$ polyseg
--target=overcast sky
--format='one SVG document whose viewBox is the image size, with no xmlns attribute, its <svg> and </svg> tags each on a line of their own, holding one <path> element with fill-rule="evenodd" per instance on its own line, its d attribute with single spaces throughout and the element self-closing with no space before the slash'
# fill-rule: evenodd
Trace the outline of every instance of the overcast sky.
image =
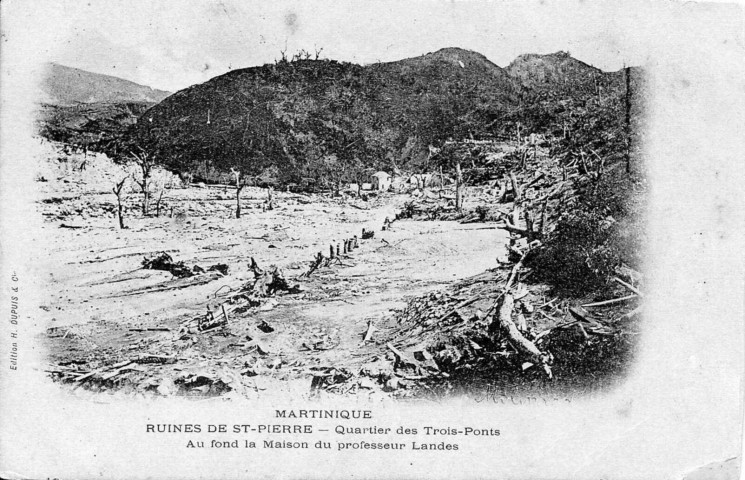
<svg viewBox="0 0 745 480">
<path fill-rule="evenodd" d="M 655 44 L 669 42 L 669 32 L 678 27 L 685 30 L 685 19 L 691 17 L 688 5 L 663 2 L 515 1 L 476 2 L 431 0 L 367 1 L 183 1 L 92 0 L 39 2 L 33 25 L 39 29 L 39 52 L 45 59 L 96 72 L 114 75 L 157 88 L 175 91 L 234 69 L 263 64 L 279 58 L 282 49 L 291 54 L 301 49 L 312 51 L 323 48 L 321 57 L 360 63 L 395 60 L 419 55 L 445 47 L 455 46 L 480 52 L 498 65 L 505 66 L 521 53 L 550 53 L 560 50 L 569 51 L 574 57 L 605 70 L 617 70 L 625 64 L 639 65 L 647 62 Z M 659 27 L 664 24 L 668 33 L 662 38 Z"/>
</svg>

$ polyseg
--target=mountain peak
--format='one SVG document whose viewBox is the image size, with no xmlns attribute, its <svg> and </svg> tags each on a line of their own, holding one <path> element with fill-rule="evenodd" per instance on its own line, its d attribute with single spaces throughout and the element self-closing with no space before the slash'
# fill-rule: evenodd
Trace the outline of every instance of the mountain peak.
<svg viewBox="0 0 745 480">
<path fill-rule="evenodd" d="M 533 53 L 520 55 L 510 63 L 506 70 L 509 74 L 520 81 L 526 86 L 533 87 L 559 83 L 571 83 L 582 82 L 602 73 L 599 69 L 574 58 L 569 52 L 562 51 L 546 54 L 537 54 Z"/>
<path fill-rule="evenodd" d="M 416 71 L 423 75 L 430 77 L 432 81 L 439 82 L 446 78 L 460 77 L 469 79 L 476 84 L 492 83 L 496 82 L 498 90 L 512 92 L 520 88 L 516 81 L 508 75 L 506 71 L 492 62 L 486 57 L 480 53 L 457 47 L 446 47 L 420 56 L 408 58 L 383 64 L 390 68 L 399 69 L 403 72 L 409 72 Z"/>
<path fill-rule="evenodd" d="M 426 55 L 444 56 L 457 55 L 475 56 L 477 57 L 486 58 L 481 54 L 477 52 L 465 49 L 458 47 L 445 47 L 433 52 L 427 53 Z"/>
<path fill-rule="evenodd" d="M 430 52 L 417 58 L 435 59 L 442 60 L 464 67 L 468 63 L 474 64 L 487 65 L 491 68 L 496 68 L 501 70 L 502 69 L 490 61 L 483 55 L 477 52 L 457 47 L 445 47 L 434 52 Z"/>
</svg>

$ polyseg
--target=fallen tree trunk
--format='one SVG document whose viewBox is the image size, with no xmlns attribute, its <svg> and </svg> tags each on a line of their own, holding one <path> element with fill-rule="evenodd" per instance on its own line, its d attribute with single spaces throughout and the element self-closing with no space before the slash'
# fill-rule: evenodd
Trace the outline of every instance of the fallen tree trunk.
<svg viewBox="0 0 745 480">
<path fill-rule="evenodd" d="M 637 284 L 643 280 L 643 275 L 639 272 L 629 267 L 625 266 L 620 266 L 615 269 L 615 271 L 618 275 L 622 277 L 631 284 Z"/>
<path fill-rule="evenodd" d="M 628 320 L 632 318 L 642 312 L 643 306 L 641 305 L 629 312 L 621 316 L 614 321 L 618 322 Z"/>
<path fill-rule="evenodd" d="M 515 233 L 524 236 L 528 237 L 528 230 L 517 227 L 511 223 L 507 220 L 505 220 L 504 224 L 497 225 L 496 228 L 502 229 L 506 230 L 511 233 Z"/>
<path fill-rule="evenodd" d="M 617 277 L 613 277 L 613 280 L 617 283 L 623 286 L 629 290 L 630 291 L 641 297 L 645 296 L 644 295 L 640 290 L 626 282 L 625 282 Z"/>
<path fill-rule="evenodd" d="M 505 293 L 502 297 L 500 306 L 494 320 L 493 329 L 502 332 L 519 352 L 529 357 L 531 362 L 542 365 L 551 378 L 551 372 L 549 364 L 550 356 L 540 351 L 535 344 L 526 338 L 520 331 L 512 319 L 512 315 L 514 308 L 514 296 L 510 293 Z"/>
<path fill-rule="evenodd" d="M 596 307 L 605 306 L 626 301 L 639 297 L 635 293 L 627 296 L 622 297 L 598 302 L 584 304 L 581 306 L 586 308 L 590 307 Z"/>
</svg>

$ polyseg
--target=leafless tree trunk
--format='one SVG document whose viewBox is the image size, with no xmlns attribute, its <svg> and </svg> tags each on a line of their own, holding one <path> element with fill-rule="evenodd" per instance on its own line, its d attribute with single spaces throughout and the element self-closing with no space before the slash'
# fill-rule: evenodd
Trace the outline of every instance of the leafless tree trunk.
<svg viewBox="0 0 745 480">
<path fill-rule="evenodd" d="M 527 154 L 528 150 L 527 148 L 522 149 L 521 158 L 520 168 L 524 170 L 526 167 Z"/>
<path fill-rule="evenodd" d="M 630 67 L 625 67 L 625 80 L 626 84 L 625 99 L 625 122 L 626 144 L 625 158 L 626 162 L 626 170 L 627 174 L 631 174 L 631 161 L 630 157 L 631 139 L 630 112 L 631 114 L 631 92 L 630 75 L 631 77 Z"/>
<path fill-rule="evenodd" d="M 124 192 L 124 187 L 126 183 L 127 178 L 126 177 L 116 184 L 116 186 L 112 189 L 117 198 L 118 216 L 119 228 L 123 229 L 125 228 L 123 220 L 123 213 L 122 196 Z"/>
<path fill-rule="evenodd" d="M 240 171 L 231 168 L 231 173 L 235 176 L 236 194 L 236 218 L 241 219 L 241 207 L 240 194 L 246 183 L 241 181 L 241 175 Z"/>
<path fill-rule="evenodd" d="M 510 178 L 514 194 L 513 209 L 513 223 L 516 227 L 518 225 L 520 217 L 520 206 L 522 202 L 522 192 L 519 184 L 515 174 L 512 171 L 510 174 Z"/>
<path fill-rule="evenodd" d="M 456 210 L 460 213 L 462 210 L 462 186 L 463 188 L 462 174 L 460 162 L 457 162 L 456 165 Z"/>
<path fill-rule="evenodd" d="M 548 196 L 544 201 L 542 207 L 540 229 L 538 233 L 539 237 L 542 238 L 545 236 L 546 230 L 547 207 L 548 203 Z"/>
<path fill-rule="evenodd" d="M 143 205 L 142 209 L 143 213 L 143 216 L 147 216 L 149 213 L 150 193 L 148 190 L 145 190 L 143 194 Z"/>
<path fill-rule="evenodd" d="M 154 161 L 147 152 L 140 148 L 140 155 L 130 151 L 131 158 L 132 157 L 141 170 L 142 180 L 134 179 L 140 188 L 143 194 L 142 212 L 144 217 L 148 215 L 150 197 L 149 186 L 150 180 L 154 166 Z"/>
<path fill-rule="evenodd" d="M 159 193 L 158 198 L 156 202 L 156 217 L 160 216 L 161 207 L 161 203 L 163 195 L 165 189 L 161 189 Z"/>
<path fill-rule="evenodd" d="M 438 198 L 442 198 L 442 195 L 445 184 L 442 166 L 440 166 L 439 169 L 440 183 L 440 187 L 438 193 Z"/>
</svg>

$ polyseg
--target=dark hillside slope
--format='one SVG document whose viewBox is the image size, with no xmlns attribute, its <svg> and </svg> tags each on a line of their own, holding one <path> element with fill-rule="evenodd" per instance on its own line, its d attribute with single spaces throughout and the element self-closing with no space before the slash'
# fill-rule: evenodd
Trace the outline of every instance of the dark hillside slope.
<svg viewBox="0 0 745 480">
<path fill-rule="evenodd" d="M 152 103 L 128 102 L 119 103 L 99 103 L 79 104 L 70 106 L 42 105 L 38 113 L 37 126 L 39 134 L 46 139 L 65 144 L 88 151 L 102 152 L 114 157 L 122 153 L 121 147 L 126 143 L 126 137 L 130 127 L 134 125 L 140 115 L 153 105 Z"/>
<path fill-rule="evenodd" d="M 371 65 L 366 68 L 366 76 L 381 85 L 382 103 L 379 107 L 388 112 L 388 120 L 411 127 L 411 133 L 425 144 L 433 144 L 445 137 L 457 138 L 488 135 L 491 131 L 488 127 L 506 111 L 518 105 L 525 89 L 503 69 L 491 62 L 481 54 L 457 48 L 447 48 L 421 56 L 398 61 Z"/>
<path fill-rule="evenodd" d="M 506 124 L 514 129 L 518 121 L 525 132 L 548 133 L 563 137 L 567 128 L 571 128 L 576 119 L 578 110 L 594 110 L 599 104 L 609 108 L 607 114 L 615 117 L 618 111 L 616 106 L 608 107 L 618 101 L 625 91 L 625 78 L 624 69 L 617 72 L 605 72 L 572 57 L 567 52 L 557 52 L 548 55 L 528 54 L 518 56 L 505 70 L 525 87 L 525 94 L 521 97 L 520 108 L 513 111 L 504 119 Z M 601 114 L 594 119 L 602 122 L 605 115 Z"/>
<path fill-rule="evenodd" d="M 269 166 L 280 166 L 289 181 L 309 173 L 311 160 L 322 164 L 335 151 L 354 156 L 364 145 L 359 141 L 344 150 L 343 146 L 354 142 L 362 133 L 360 128 L 366 111 L 367 98 L 360 86 L 362 67 L 339 62 L 305 60 L 237 70 L 178 92 L 143 114 L 134 131 L 133 140 L 151 152 L 163 163 L 175 170 L 190 171 L 206 179 L 235 167 L 248 174 L 257 174 Z"/>
<path fill-rule="evenodd" d="M 133 141 L 147 147 L 165 164 L 176 170 L 191 170 L 204 177 L 236 166 L 254 176 L 270 165 L 278 167 L 286 181 L 312 176 L 338 183 L 334 175 L 355 176 L 361 169 L 378 168 L 417 167 L 426 156 L 427 147 L 450 138 L 484 134 L 501 110 L 517 105 L 522 87 L 503 70 L 479 54 L 458 49 L 445 49 L 424 56 L 393 62 L 363 66 L 326 60 L 298 59 L 234 71 L 176 93 L 147 112 L 138 123 Z"/>
</svg>

